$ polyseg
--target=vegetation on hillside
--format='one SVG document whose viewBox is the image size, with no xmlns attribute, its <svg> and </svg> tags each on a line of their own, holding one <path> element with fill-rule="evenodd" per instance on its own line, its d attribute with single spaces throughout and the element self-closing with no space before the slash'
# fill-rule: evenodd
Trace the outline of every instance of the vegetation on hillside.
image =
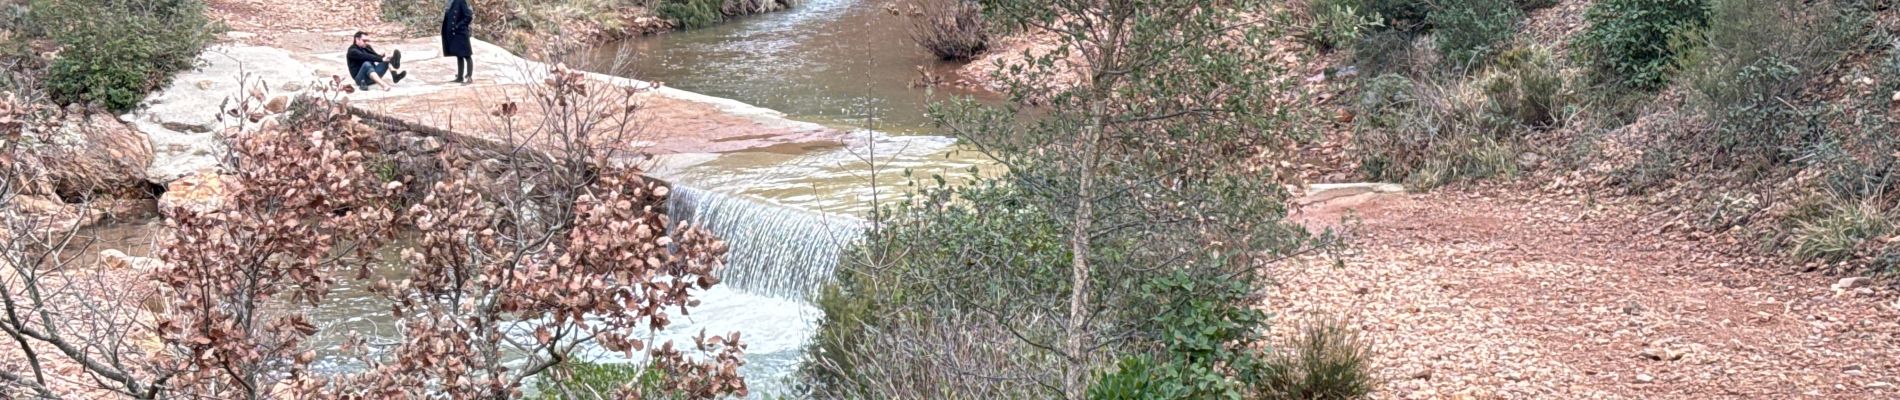
<svg viewBox="0 0 1900 400">
<path fill-rule="evenodd" d="M 1515 11 L 1475 15 L 1469 10 L 1501 7 L 1486 0 L 1430 2 L 1410 0 L 1320 0 L 1308 4 L 1304 38 L 1321 51 L 1337 51 L 1365 77 L 1350 81 L 1356 95 L 1351 141 L 1361 174 L 1426 187 L 1467 179 L 1507 176 L 1538 167 L 1574 168 L 1606 175 L 1610 184 L 1634 193 L 1686 196 L 1697 229 L 1724 231 L 1744 225 L 1795 258 L 1891 270 L 1900 250 L 1888 245 L 1895 198 L 1887 189 L 1896 149 L 1891 132 L 1900 73 L 1890 1 L 1787 2 L 1764 0 L 1609 0 L 1594 2 L 1585 13 L 1583 30 L 1556 49 L 1522 38 Z M 1595 153 L 1631 145 L 1640 151 L 1632 159 Z M 1719 190 L 1670 190 L 1688 184 L 1729 186 Z M 1518 3 L 1524 10 L 1548 6 L 1547 2 Z"/>
<path fill-rule="evenodd" d="M 9 70 L 7 86 L 30 84 L 37 87 L 18 89 L 46 92 L 53 101 L 63 104 L 94 105 L 117 112 L 130 111 L 150 93 L 168 83 L 174 73 L 194 67 L 198 53 L 211 42 L 218 28 L 204 15 L 204 4 L 198 0 L 32 0 L 23 6 L 15 4 L 5 5 L 5 15 L 0 17 L 0 27 L 6 40 L 0 54 Z"/>
</svg>

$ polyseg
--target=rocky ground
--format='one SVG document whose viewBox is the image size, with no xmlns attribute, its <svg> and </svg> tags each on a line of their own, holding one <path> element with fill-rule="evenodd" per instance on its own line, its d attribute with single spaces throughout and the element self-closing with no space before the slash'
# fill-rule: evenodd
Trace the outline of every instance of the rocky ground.
<svg viewBox="0 0 1900 400">
<path fill-rule="evenodd" d="M 1344 229 L 1351 243 L 1336 269 L 1331 257 L 1314 257 L 1274 267 L 1269 273 L 1278 283 L 1264 307 L 1276 314 L 1281 333 L 1314 321 L 1342 320 L 1362 330 L 1382 380 L 1374 398 L 1896 398 L 1900 390 L 1900 302 L 1889 287 L 1870 280 L 1805 273 L 1771 259 L 1743 256 L 1737 243 L 1661 232 L 1661 223 L 1626 201 L 1499 187 L 1455 187 L 1422 194 L 1368 194 L 1336 198 L 1305 207 L 1295 219 L 1310 226 Z"/>
</svg>

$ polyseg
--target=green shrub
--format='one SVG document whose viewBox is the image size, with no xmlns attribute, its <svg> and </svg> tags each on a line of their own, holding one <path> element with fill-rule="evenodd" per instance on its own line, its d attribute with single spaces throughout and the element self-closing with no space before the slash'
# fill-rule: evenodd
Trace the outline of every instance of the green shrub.
<svg viewBox="0 0 1900 400">
<path fill-rule="evenodd" d="M 1358 2 L 1355 7 L 1367 15 L 1375 15 L 1383 18 L 1384 26 L 1403 31 L 1415 31 L 1429 28 L 1427 17 L 1434 10 L 1431 1 L 1421 0 L 1352 0 Z"/>
<path fill-rule="evenodd" d="M 1600 80 L 1643 89 L 1654 89 L 1665 83 L 1680 47 L 1671 43 L 1683 36 L 1708 25 L 1708 7 L 1703 0 L 1603 0 L 1592 5 L 1584 15 L 1589 27 L 1576 39 L 1574 44 Z"/>
<path fill-rule="evenodd" d="M 1558 126 L 1563 120 L 1571 99 L 1562 72 L 1548 49 L 1537 47 L 1511 49 L 1501 55 L 1492 69 L 1478 79 L 1478 85 L 1485 96 L 1484 111 L 1493 124 L 1510 125 L 1532 129 L 1542 129 Z"/>
<path fill-rule="evenodd" d="M 204 15 L 204 4 L 195 0 L 34 0 L 27 19 L 62 47 L 61 53 L 52 63 L 45 83 L 52 98 L 60 103 L 98 103 L 112 110 L 121 112 L 130 110 L 147 94 L 167 82 L 174 73 L 193 67 L 199 52 L 214 38 L 215 28 Z"/>
<path fill-rule="evenodd" d="M 1346 399 L 1362 398 L 1371 392 L 1376 380 L 1372 373 L 1367 346 L 1353 329 L 1341 323 L 1327 322 L 1303 327 L 1299 336 L 1269 359 L 1260 383 L 1263 389 L 1261 398 L 1271 400 Z"/>
<path fill-rule="evenodd" d="M 1793 233 L 1794 244 L 1792 253 L 1797 259 L 1835 262 L 1848 260 L 1860 256 L 1865 246 L 1879 244 L 1878 240 L 1895 231 L 1891 217 L 1879 208 L 1870 203 L 1835 200 L 1819 206 L 1819 210 L 1797 218 L 1796 227 Z"/>
<path fill-rule="evenodd" d="M 1714 124 L 1714 130 L 1698 147 L 1725 167 L 1746 164 L 1776 166 L 1801 157 L 1823 132 L 1812 124 L 1813 116 L 1798 97 L 1814 75 L 1835 63 L 1851 29 L 1843 29 L 1831 3 L 1824 1 L 1799 4 L 1774 0 L 1711 0 L 1709 27 L 1690 36 L 1681 62 L 1683 75 L 1694 95 L 1692 104 Z"/>
<path fill-rule="evenodd" d="M 722 0 L 664 0 L 654 11 L 663 18 L 675 21 L 677 25 L 685 29 L 697 29 L 713 25 L 724 20 L 725 16 L 722 11 Z"/>
<path fill-rule="evenodd" d="M 650 387 L 658 385 L 661 380 L 658 371 L 632 364 L 606 364 L 586 362 L 570 362 L 559 367 L 535 382 L 534 386 L 536 395 L 531 398 L 538 400 L 600 399 L 613 398 L 613 394 L 623 386 L 636 382 Z"/>
<path fill-rule="evenodd" d="M 1399 75 L 1384 75 L 1369 81 L 1362 89 L 1356 128 L 1353 141 L 1360 157 L 1361 172 L 1376 180 L 1405 182 L 1420 187 L 1431 187 L 1461 179 L 1480 178 L 1516 173 L 1516 146 L 1522 131 L 1514 124 L 1500 124 L 1498 119 L 1489 117 L 1484 111 L 1485 96 L 1470 85 L 1413 80 Z"/>
<path fill-rule="evenodd" d="M 1258 389 L 1254 385 L 1271 368 L 1264 362 L 1261 333 L 1266 326 L 1266 316 L 1247 301 L 1252 290 L 1251 285 L 1240 281 L 1178 273 L 1143 284 L 1141 297 L 1155 314 L 1150 321 L 1157 335 L 1150 338 L 1159 348 L 1158 355 L 1139 354 L 1123 357 L 1116 372 L 1098 375 L 1098 383 L 1090 387 L 1088 397 L 1094 400 L 1177 399 L 1226 399 L 1247 398 Z"/>
<path fill-rule="evenodd" d="M 1360 73 L 1366 76 L 1377 76 L 1387 74 L 1399 74 L 1411 76 L 1427 74 L 1435 62 L 1434 52 L 1414 43 L 1418 34 L 1392 29 L 1377 29 L 1363 34 L 1353 48 L 1352 55 L 1354 64 L 1360 69 Z"/>
<path fill-rule="evenodd" d="M 1357 4 L 1357 0 L 1319 0 L 1309 3 L 1308 15 L 1312 18 L 1307 28 L 1307 39 L 1322 50 L 1330 50 L 1354 44 L 1366 32 L 1383 26 L 1383 22 L 1378 15 L 1365 12 Z"/>
<path fill-rule="evenodd" d="M 1445 0 L 1438 2 L 1428 17 L 1437 47 L 1443 57 L 1441 61 L 1446 62 L 1455 70 L 1475 70 L 1497 52 L 1514 34 L 1523 14 L 1510 0 Z"/>
</svg>

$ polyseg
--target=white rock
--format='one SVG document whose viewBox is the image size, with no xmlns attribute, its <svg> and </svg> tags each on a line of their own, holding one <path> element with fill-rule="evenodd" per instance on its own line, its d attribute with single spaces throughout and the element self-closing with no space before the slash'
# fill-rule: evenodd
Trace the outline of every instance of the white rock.
<svg viewBox="0 0 1900 400">
<path fill-rule="evenodd" d="M 149 137 L 155 150 L 153 162 L 146 172 L 147 178 L 162 185 L 194 172 L 212 169 L 218 164 L 217 155 L 223 153 L 223 145 L 214 133 L 238 125 L 235 118 L 218 119 L 220 108 L 226 99 L 244 96 L 239 77 L 275 84 L 294 81 L 309 81 L 314 74 L 314 69 L 294 58 L 287 50 L 265 47 L 225 45 L 208 49 L 197 58 L 200 68 L 182 73 L 174 78 L 169 86 L 148 96 L 143 107 L 135 112 L 134 125 Z M 167 127 L 203 127 L 206 132 L 185 132 Z"/>
</svg>

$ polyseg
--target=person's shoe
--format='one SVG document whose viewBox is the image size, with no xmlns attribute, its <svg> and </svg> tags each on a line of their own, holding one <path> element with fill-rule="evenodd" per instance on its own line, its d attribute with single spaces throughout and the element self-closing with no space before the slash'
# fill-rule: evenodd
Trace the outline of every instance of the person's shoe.
<svg viewBox="0 0 1900 400">
<path fill-rule="evenodd" d="M 392 74 L 394 84 L 395 83 L 399 83 L 407 76 L 407 72 L 399 71 Z"/>
<path fill-rule="evenodd" d="M 458 76 L 451 82 L 456 83 L 464 83 L 464 78 L 460 77 L 462 76 Z"/>
<path fill-rule="evenodd" d="M 389 61 L 390 67 L 393 69 L 401 69 L 401 58 L 402 58 L 400 50 L 397 50 L 392 50 L 392 52 Z"/>
</svg>

